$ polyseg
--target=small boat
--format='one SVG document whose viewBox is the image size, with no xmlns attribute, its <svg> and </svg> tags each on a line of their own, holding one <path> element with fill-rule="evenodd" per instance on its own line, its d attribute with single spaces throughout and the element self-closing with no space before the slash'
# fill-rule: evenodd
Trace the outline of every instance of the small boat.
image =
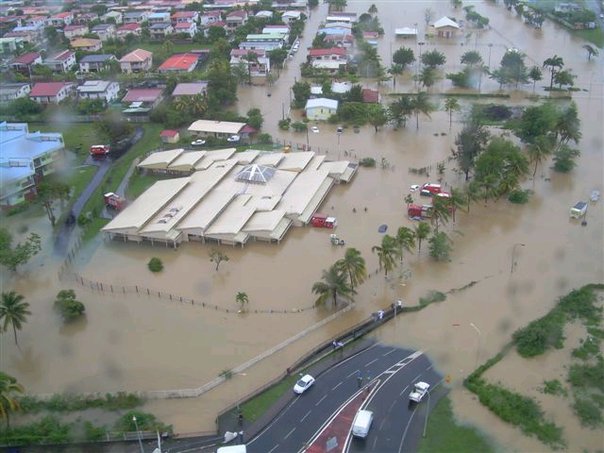
<svg viewBox="0 0 604 453">
<path fill-rule="evenodd" d="M 599 200 L 600 196 L 600 191 L 596 190 L 594 190 L 591 192 L 590 199 L 592 202 L 596 202 Z"/>
</svg>

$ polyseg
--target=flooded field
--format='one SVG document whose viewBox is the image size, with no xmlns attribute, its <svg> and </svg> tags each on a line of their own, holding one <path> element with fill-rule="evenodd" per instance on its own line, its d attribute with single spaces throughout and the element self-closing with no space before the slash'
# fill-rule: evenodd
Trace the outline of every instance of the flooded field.
<svg viewBox="0 0 604 453">
<path fill-rule="evenodd" d="M 438 49 L 447 55 L 446 73 L 459 70 L 459 58 L 466 50 L 477 50 L 497 66 L 507 47 L 516 47 L 528 55 L 527 65 L 537 64 L 557 53 L 577 77 L 575 85 L 583 90 L 572 94 L 579 108 L 583 135 L 577 169 L 567 176 L 554 173 L 547 164 L 540 166 L 535 179 L 526 180 L 522 186 L 535 191 L 527 205 L 512 205 L 505 200 L 474 203 L 469 213 L 461 213 L 446 229 L 455 242 L 451 262 L 433 263 L 423 244 L 421 255 L 409 255 L 390 279 L 374 274 L 358 291 L 355 308 L 203 396 L 193 400 L 149 402 L 145 407 L 182 432 L 213 430 L 216 412 L 279 374 L 308 349 L 399 298 L 412 305 L 430 290 L 446 291 L 477 283 L 420 312 L 399 317 L 375 334 L 383 341 L 426 351 L 443 373 L 452 376 L 454 411 L 464 421 L 477 425 L 507 450 L 542 451 L 545 446 L 524 436 L 486 411 L 460 384 L 475 365 L 497 353 L 517 328 L 548 312 L 559 296 L 586 283 L 604 280 L 603 204 L 591 205 L 585 227 L 568 219 L 569 207 L 603 185 L 603 72 L 602 57 L 588 62 L 581 42 L 547 21 L 541 31 L 534 31 L 501 6 L 478 2 L 475 10 L 490 19 L 491 29 L 473 34 L 463 42 L 429 41 L 422 50 Z M 37 257 L 16 276 L 3 276 L 2 287 L 24 293 L 33 314 L 20 334 L 21 352 L 6 334 L 0 346 L 0 368 L 18 377 L 29 392 L 151 390 L 198 387 L 298 333 L 333 312 L 332 307 L 295 313 L 254 314 L 255 309 L 301 309 L 313 305 L 312 285 L 345 251 L 329 244 L 329 230 L 294 227 L 280 245 L 251 244 L 243 248 L 221 247 L 230 259 L 216 271 L 208 256 L 212 247 L 193 243 L 174 249 L 99 241 L 79 252 L 76 270 L 87 279 L 119 285 L 138 285 L 228 308 L 231 313 L 143 296 L 102 295 L 74 284 L 61 285 L 57 278 L 57 262 L 47 253 Z M 335 126 L 320 124 L 320 133 L 308 136 L 311 147 L 334 158 L 349 156 L 387 158 L 390 168 L 361 169 L 351 184 L 336 186 L 321 209 L 338 217 L 338 235 L 362 252 L 371 273 L 379 266 L 371 248 L 382 240 L 377 226 L 387 224 L 389 233 L 414 224 L 406 218 L 403 200 L 410 185 L 427 182 L 408 169 L 430 166 L 448 157 L 460 126 L 458 113 L 450 132 L 448 114 L 439 110 L 402 130 L 387 128 L 377 133 L 369 125 L 356 134 L 347 128 L 338 142 Z M 327 8 L 322 4 L 311 16 L 298 54 L 273 87 L 241 87 L 239 112 L 258 106 L 265 116 L 264 130 L 282 140 L 305 144 L 306 134 L 278 132 L 277 123 L 289 103 L 289 87 L 299 75 L 298 67 Z M 418 23 L 423 38 L 425 8 L 432 8 L 435 20 L 446 14 L 461 18 L 464 12 L 452 10 L 449 2 L 384 2 L 375 2 L 386 34 L 378 46 L 385 63 L 390 62 L 390 49 L 405 45 L 417 49 L 414 41 L 393 40 L 392 29 Z M 88 320 L 65 328 L 51 308 L 55 293 L 63 287 L 73 287 L 86 306 Z M 543 403 L 565 429 L 570 451 L 597 447 L 598 432 L 579 429 L 567 408 L 550 407 Z M 500 380 L 531 395 L 540 378 L 532 373 L 523 381 L 517 368 L 527 368 L 523 360 L 511 357 L 495 369 Z M 240 290 L 249 294 L 249 313 L 238 316 L 235 295 Z M 464 183 L 449 162 L 445 177 L 446 184 L 458 188 Z M 160 257 L 166 269 L 157 276 L 145 267 L 152 256 Z M 28 221 L 29 231 L 49 232 L 47 219 Z M 372 2 L 349 2 L 348 10 L 362 13 Z M 396 91 L 413 91 L 413 82 L 401 77 Z M 498 84 L 483 77 L 482 92 L 495 92 Z M 435 94 L 451 89 L 445 79 L 431 89 Z M 560 365 L 549 358 L 546 366 L 554 376 Z M 509 102 L 523 102 L 523 92 Z M 392 84 L 382 85 L 384 98 Z M 17 229 L 22 220 L 8 220 Z M 377 83 L 362 81 L 372 88 Z"/>
</svg>

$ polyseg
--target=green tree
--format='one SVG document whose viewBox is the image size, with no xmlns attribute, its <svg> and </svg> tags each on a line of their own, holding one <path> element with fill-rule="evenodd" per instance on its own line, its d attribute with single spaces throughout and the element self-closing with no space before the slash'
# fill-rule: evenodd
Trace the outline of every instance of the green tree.
<svg viewBox="0 0 604 453">
<path fill-rule="evenodd" d="M 372 15 L 376 15 L 378 13 L 378 9 L 375 4 L 371 4 L 371 5 L 368 10 L 368 13 Z"/>
<path fill-rule="evenodd" d="M 257 65 L 258 63 L 258 56 L 255 52 L 251 51 L 248 51 L 246 55 L 242 58 L 247 61 L 246 67 L 247 65 L 248 79 L 248 84 L 252 84 L 252 77 L 251 73 L 253 65 Z"/>
<path fill-rule="evenodd" d="M 430 118 L 430 113 L 434 110 L 434 106 L 429 102 L 429 96 L 427 92 L 420 92 L 415 96 L 413 98 L 412 104 L 413 108 L 412 112 L 416 117 L 416 129 L 419 130 L 419 114 L 422 114 Z"/>
<path fill-rule="evenodd" d="M 328 0 L 329 8 L 330 10 L 339 11 L 343 11 L 346 6 L 347 6 L 347 0 Z"/>
<path fill-rule="evenodd" d="M 20 410 L 20 406 L 18 394 L 24 394 L 24 389 L 22 385 L 18 383 L 16 378 L 0 371 L 0 419 L 5 419 L 5 426 L 8 431 L 10 424 L 10 413 Z"/>
<path fill-rule="evenodd" d="M 54 202 L 58 200 L 65 201 L 69 198 L 70 190 L 70 186 L 67 184 L 57 180 L 49 179 L 44 179 L 38 186 L 37 193 L 38 191 L 38 199 L 42 204 L 53 227 L 55 226 L 56 220 L 54 213 L 53 206 Z"/>
<path fill-rule="evenodd" d="M 563 173 L 567 173 L 571 171 L 576 165 L 575 159 L 580 155 L 580 151 L 576 149 L 570 148 L 567 144 L 562 144 L 554 153 L 554 170 Z"/>
<path fill-rule="evenodd" d="M 501 61 L 501 71 L 503 71 L 505 83 L 510 83 L 514 82 L 516 87 L 521 83 L 525 83 L 528 82 L 528 71 L 524 61 L 525 55 L 514 48 L 506 51 Z"/>
<path fill-rule="evenodd" d="M 451 210 L 449 202 L 447 198 L 443 197 L 435 196 L 433 199 L 432 210 L 432 214 L 431 221 L 434 227 L 435 234 L 439 232 L 440 224 L 447 223 L 451 216 Z"/>
<path fill-rule="evenodd" d="M 7 111 L 9 111 L 16 116 L 20 118 L 25 117 L 31 115 L 37 115 L 43 111 L 42 105 L 34 101 L 27 97 L 24 97 L 16 99 L 7 106 Z"/>
<path fill-rule="evenodd" d="M 208 41 L 211 43 L 215 43 L 217 41 L 222 39 L 226 39 L 227 36 L 226 31 L 223 27 L 219 26 L 214 26 L 210 25 L 207 30 Z"/>
<path fill-rule="evenodd" d="M 571 102 L 569 106 L 558 116 L 554 129 L 555 138 L 560 141 L 560 143 L 565 144 L 572 140 L 576 145 L 581 140 L 582 134 L 580 128 L 581 124 L 578 115 L 577 107 L 575 102 Z"/>
<path fill-rule="evenodd" d="M 554 147 L 554 142 L 551 136 L 539 136 L 532 143 L 528 145 L 527 149 L 527 153 L 530 161 L 535 164 L 533 172 L 533 178 L 535 177 L 537 170 L 539 164 L 551 154 Z"/>
<path fill-rule="evenodd" d="M 429 239 L 430 249 L 430 256 L 438 261 L 444 261 L 449 259 L 450 253 L 452 249 L 451 241 L 445 233 L 441 232 L 435 232 L 433 236 Z"/>
<path fill-rule="evenodd" d="M 76 299 L 76 295 L 74 291 L 70 289 L 71 290 L 62 290 L 58 293 L 54 303 L 55 307 L 60 313 L 65 323 L 66 322 L 70 322 L 75 320 L 84 315 L 85 311 L 85 307 L 84 304 Z"/>
<path fill-rule="evenodd" d="M 263 117 L 261 111 L 257 108 L 253 108 L 247 111 L 247 124 L 254 128 L 254 129 L 259 130 L 262 128 L 263 122 Z"/>
<path fill-rule="evenodd" d="M 542 80 L 542 73 L 541 69 L 537 66 L 533 66 L 530 70 L 527 77 L 533 81 L 533 93 L 535 92 L 535 88 L 536 82 Z"/>
<path fill-rule="evenodd" d="M 223 261 L 227 263 L 230 259 L 227 255 L 218 250 L 212 250 L 210 253 L 210 261 L 216 264 L 216 269 L 214 270 L 218 271 L 220 265 Z"/>
<path fill-rule="evenodd" d="M 525 109 L 520 120 L 510 125 L 516 136 L 526 143 L 532 143 L 537 137 L 552 134 L 558 121 L 559 113 L 552 102 L 547 102 L 538 106 L 530 106 Z"/>
<path fill-rule="evenodd" d="M 458 135 L 455 141 L 457 148 L 455 155 L 460 170 L 464 172 L 466 181 L 469 181 L 469 173 L 474 167 L 476 157 L 483 151 L 489 139 L 490 135 L 488 131 L 480 122 L 477 118 L 470 118 L 462 130 Z"/>
<path fill-rule="evenodd" d="M 476 51 L 467 51 L 462 55 L 460 60 L 462 64 L 465 64 L 471 66 L 482 65 L 483 61 L 483 60 L 480 54 Z"/>
<path fill-rule="evenodd" d="M 100 133 L 109 139 L 110 143 L 113 144 L 129 136 L 133 132 L 133 128 L 132 124 L 124 120 L 123 116 L 113 111 L 108 111 L 103 116 L 100 121 L 96 122 L 95 126 Z"/>
<path fill-rule="evenodd" d="M 563 85 L 570 87 L 574 86 L 574 79 L 577 77 L 569 70 L 559 70 L 554 77 L 554 81 L 559 87 L 561 89 Z"/>
<path fill-rule="evenodd" d="M 348 276 L 351 289 L 353 290 L 366 279 L 367 275 L 365 261 L 360 252 L 354 248 L 348 248 L 345 253 L 344 257 L 336 262 L 336 269 L 343 274 Z"/>
<path fill-rule="evenodd" d="M 393 123 L 397 127 L 405 127 L 407 119 L 412 113 L 413 109 L 413 104 L 411 96 L 405 95 L 406 96 L 401 96 L 398 100 L 392 103 L 388 107 L 388 115 L 389 121 Z"/>
<path fill-rule="evenodd" d="M 450 198 L 446 199 L 450 208 L 453 222 L 457 221 L 456 220 L 456 213 L 457 209 L 466 206 L 467 199 L 464 193 L 460 190 L 451 187 Z"/>
<path fill-rule="evenodd" d="M 423 240 L 427 239 L 430 233 L 431 229 L 430 225 L 428 223 L 424 222 L 420 222 L 416 227 L 415 229 L 415 233 L 417 241 L 418 249 L 418 255 L 421 251 L 421 245 Z"/>
<path fill-rule="evenodd" d="M 452 115 L 454 111 L 459 111 L 461 107 L 457 99 L 457 98 L 452 97 L 448 97 L 445 101 L 444 106 L 445 111 L 447 111 L 449 115 L 450 129 L 451 131 L 452 125 Z"/>
<path fill-rule="evenodd" d="M 397 49 L 392 56 L 392 62 L 401 67 L 401 72 L 403 72 L 407 66 L 415 62 L 415 57 L 412 48 L 402 47 Z"/>
<path fill-rule="evenodd" d="M 227 59 L 217 58 L 210 62 L 207 74 L 208 86 L 208 108 L 214 113 L 222 111 L 224 106 L 231 104 L 237 100 L 237 81 L 231 72 L 231 68 Z"/>
<path fill-rule="evenodd" d="M 384 269 L 386 278 L 388 273 L 388 272 L 393 270 L 396 264 L 396 260 L 399 256 L 399 250 L 396 238 L 385 234 L 382 239 L 381 246 L 372 246 L 372 252 L 378 255 L 379 266 L 380 270 Z"/>
<path fill-rule="evenodd" d="M 373 126 L 374 126 L 375 132 L 378 132 L 378 128 L 384 125 L 388 122 L 388 114 L 386 109 L 379 104 L 374 104 L 367 106 L 366 113 L 368 122 Z"/>
<path fill-rule="evenodd" d="M 292 87 L 292 91 L 294 95 L 294 108 L 303 108 L 310 97 L 311 93 L 311 88 L 309 83 L 300 81 L 295 83 Z"/>
<path fill-rule="evenodd" d="M 563 58 L 556 55 L 543 61 L 543 66 L 549 69 L 551 75 L 550 82 L 550 90 L 552 89 L 554 81 L 555 76 L 558 71 L 561 70 L 564 65 Z"/>
<path fill-rule="evenodd" d="M 29 259 L 37 254 L 41 249 L 41 239 L 39 235 L 31 232 L 25 241 L 13 246 L 13 238 L 9 231 L 6 228 L 0 227 L 0 263 L 12 271 L 16 271 L 18 266 L 26 263 Z"/>
<path fill-rule="evenodd" d="M 599 52 L 597 48 L 589 44 L 586 44 L 582 46 L 587 52 L 588 57 L 588 61 L 590 61 L 592 56 L 596 56 L 596 58 L 599 54 Z"/>
<path fill-rule="evenodd" d="M 435 49 L 424 53 L 421 57 L 421 62 L 426 66 L 433 68 L 444 65 L 446 62 L 446 58 L 445 54 Z"/>
<path fill-rule="evenodd" d="M 236 301 L 240 306 L 240 311 L 243 311 L 245 305 L 250 303 L 249 302 L 249 298 L 246 292 L 237 292 L 236 297 Z"/>
<path fill-rule="evenodd" d="M 22 329 L 23 324 L 27 322 L 27 316 L 32 314 L 28 309 L 30 303 L 24 302 L 23 303 L 24 297 L 14 291 L 3 292 L 1 296 L 0 309 L 0 320 L 3 332 L 6 332 L 11 325 L 14 335 L 15 343 L 18 347 L 17 331 Z"/>
<path fill-rule="evenodd" d="M 418 77 L 418 81 L 424 86 L 428 89 L 435 84 L 438 79 L 438 74 L 435 68 L 430 66 L 425 66 L 421 71 Z"/>
<path fill-rule="evenodd" d="M 312 293 L 319 295 L 314 305 L 318 306 L 323 305 L 331 298 L 334 308 L 337 304 L 338 297 L 347 300 L 351 300 L 355 292 L 347 282 L 347 276 L 340 271 L 335 263 L 327 270 L 323 270 L 321 281 L 315 282 L 312 287 Z"/>
<path fill-rule="evenodd" d="M 403 263 L 403 257 L 404 251 L 412 252 L 410 251 L 415 248 L 416 240 L 416 233 L 411 229 L 407 227 L 399 227 L 395 238 L 397 243 L 398 248 L 398 252 L 400 256 L 400 262 Z"/>
</svg>

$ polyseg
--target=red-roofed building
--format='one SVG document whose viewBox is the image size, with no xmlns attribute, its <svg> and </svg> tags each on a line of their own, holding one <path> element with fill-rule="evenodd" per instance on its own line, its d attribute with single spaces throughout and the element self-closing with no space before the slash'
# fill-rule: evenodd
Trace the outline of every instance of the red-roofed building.
<svg viewBox="0 0 604 453">
<path fill-rule="evenodd" d="M 164 143 L 176 143 L 178 142 L 180 138 L 179 131 L 175 130 L 162 130 L 160 134 L 161 141 Z"/>
<path fill-rule="evenodd" d="M 42 63 L 42 58 L 40 53 L 36 52 L 31 52 L 22 55 L 16 58 L 10 65 L 13 70 L 21 72 L 28 75 L 30 70 L 33 65 Z"/>
<path fill-rule="evenodd" d="M 226 28 L 231 31 L 246 23 L 248 19 L 247 11 L 243 10 L 235 10 L 228 14 L 225 19 L 226 24 Z"/>
<path fill-rule="evenodd" d="M 184 33 L 188 35 L 192 38 L 197 32 L 197 26 L 195 22 L 179 22 L 174 25 L 174 33 Z"/>
<path fill-rule="evenodd" d="M 205 13 L 200 17 L 201 25 L 206 27 L 222 21 L 221 15 L 220 11 L 209 11 Z"/>
<path fill-rule="evenodd" d="M 180 23 L 197 22 L 199 18 L 199 15 L 197 11 L 179 11 L 174 13 L 171 17 L 171 21 L 175 24 Z"/>
<path fill-rule="evenodd" d="M 122 98 L 122 102 L 127 103 L 142 103 L 151 108 L 155 107 L 162 99 L 162 88 L 141 88 L 139 89 L 132 89 L 128 90 L 126 95 Z"/>
<path fill-rule="evenodd" d="M 65 38 L 70 39 L 81 36 L 83 36 L 88 33 L 88 26 L 84 24 L 77 24 L 75 25 L 69 25 L 65 26 L 63 30 Z"/>
<path fill-rule="evenodd" d="M 76 63 L 76 59 L 75 52 L 69 50 L 65 50 L 51 56 L 44 61 L 43 64 L 51 68 L 55 72 L 66 72 L 70 70 Z"/>
<path fill-rule="evenodd" d="M 198 55 L 190 53 L 183 54 L 177 54 L 170 57 L 158 68 L 158 72 L 190 72 L 194 70 L 198 62 Z"/>
<path fill-rule="evenodd" d="M 128 34 L 132 34 L 136 36 L 141 36 L 142 26 L 138 23 L 129 23 L 121 26 L 116 30 L 116 35 L 118 39 L 124 39 Z"/>
<path fill-rule="evenodd" d="M 365 88 L 363 89 L 362 90 L 362 98 L 364 103 L 379 103 L 380 99 L 379 91 L 371 89 Z"/>
<path fill-rule="evenodd" d="M 309 50 L 308 57 L 310 61 L 320 60 L 347 61 L 347 52 L 345 48 L 340 47 L 326 48 L 314 48 Z"/>
<path fill-rule="evenodd" d="M 28 96 L 34 101 L 41 104 L 57 104 L 70 96 L 74 89 L 74 84 L 65 82 L 39 82 L 34 85 Z"/>
<path fill-rule="evenodd" d="M 47 25 L 57 27 L 63 27 L 71 24 L 74 18 L 73 13 L 69 12 L 62 12 L 54 15 L 50 17 L 47 21 Z"/>
</svg>

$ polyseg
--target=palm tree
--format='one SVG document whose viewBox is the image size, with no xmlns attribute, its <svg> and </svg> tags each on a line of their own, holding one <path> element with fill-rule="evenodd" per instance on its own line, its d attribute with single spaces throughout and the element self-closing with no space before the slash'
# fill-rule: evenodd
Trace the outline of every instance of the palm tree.
<svg viewBox="0 0 604 453">
<path fill-rule="evenodd" d="M 555 75 L 564 65 L 563 58 L 556 55 L 547 59 L 543 63 L 543 67 L 548 67 L 551 73 L 550 90 L 552 89 Z"/>
<path fill-rule="evenodd" d="M 460 208 L 466 205 L 467 200 L 465 196 L 462 191 L 454 188 L 452 188 L 450 194 L 450 198 L 448 199 L 452 212 L 452 219 L 454 223 L 456 219 L 455 216 L 457 208 Z"/>
<path fill-rule="evenodd" d="M 541 69 L 537 66 L 533 66 L 529 72 L 528 75 L 529 79 L 533 80 L 533 93 L 535 92 L 535 88 L 536 82 L 542 80 L 542 73 Z"/>
<path fill-rule="evenodd" d="M 419 129 L 419 114 L 421 113 L 425 115 L 430 119 L 430 114 L 434 109 L 434 108 L 429 101 L 429 97 L 427 92 L 420 92 L 413 98 L 413 108 L 412 112 L 416 115 L 416 129 Z"/>
<path fill-rule="evenodd" d="M 368 12 L 369 14 L 373 15 L 377 14 L 378 10 L 375 4 L 373 4 L 369 7 Z"/>
<path fill-rule="evenodd" d="M 323 270 L 322 275 L 322 280 L 315 283 L 314 284 L 311 291 L 319 296 L 315 302 L 315 306 L 323 305 L 331 297 L 335 308 L 339 296 L 347 300 L 351 300 L 355 292 L 347 283 L 347 276 L 341 272 L 335 264 L 327 270 Z"/>
<path fill-rule="evenodd" d="M 571 140 L 576 143 L 580 141 L 582 134 L 580 130 L 580 120 L 578 117 L 577 105 L 573 102 L 571 102 L 564 112 L 559 116 L 554 129 L 555 137 L 560 139 L 560 144 L 566 144 Z"/>
<path fill-rule="evenodd" d="M 599 53 L 598 49 L 593 46 L 589 44 L 586 44 L 582 46 L 587 52 L 588 54 L 588 61 L 590 61 L 592 56 L 597 56 L 600 54 Z"/>
<path fill-rule="evenodd" d="M 535 163 L 533 174 L 533 178 L 535 177 L 538 166 L 547 156 L 551 154 L 553 147 L 552 139 L 548 136 L 540 136 L 535 139 L 533 143 L 528 146 L 527 150 L 528 156 L 531 162 Z"/>
<path fill-rule="evenodd" d="M 397 241 L 393 236 L 385 235 L 382 240 L 381 246 L 372 246 L 372 252 L 377 253 L 378 257 L 380 270 L 384 269 L 386 278 L 388 273 L 388 272 L 394 269 L 396 260 L 399 256 L 399 250 L 398 246 Z"/>
<path fill-rule="evenodd" d="M 425 66 L 422 70 L 417 79 L 420 83 L 428 89 L 435 84 L 438 78 L 438 75 L 435 68 L 430 66 Z"/>
<path fill-rule="evenodd" d="M 248 84 L 250 84 L 251 86 L 252 80 L 251 72 L 252 68 L 252 64 L 258 64 L 258 55 L 254 52 L 250 50 L 249 50 L 245 56 L 243 56 L 243 59 L 246 60 L 247 64 L 248 78 Z"/>
<path fill-rule="evenodd" d="M 364 281 L 367 276 L 365 261 L 358 250 L 354 248 L 347 248 L 344 258 L 337 261 L 336 266 L 340 272 L 349 277 L 350 286 L 353 291 L 356 285 L 357 286 Z"/>
<path fill-rule="evenodd" d="M 430 233 L 431 228 L 429 224 L 425 222 L 421 222 L 416 226 L 415 230 L 415 234 L 417 239 L 418 249 L 418 255 L 421 251 L 421 246 L 422 240 L 427 239 Z"/>
<path fill-rule="evenodd" d="M 249 304 L 249 298 L 246 292 L 238 292 L 236 295 L 236 301 L 240 306 L 240 310 L 242 311 L 244 307 L 245 304 Z"/>
<path fill-rule="evenodd" d="M 409 228 L 405 227 L 399 227 L 396 237 L 397 245 L 399 249 L 400 261 L 402 264 L 403 260 L 403 251 L 405 250 L 409 252 L 415 247 L 415 242 L 416 236 L 414 231 Z"/>
<path fill-rule="evenodd" d="M 453 111 L 458 111 L 460 108 L 459 102 L 458 102 L 457 98 L 452 97 L 448 97 L 445 101 L 444 107 L 445 109 L 449 114 L 450 125 L 450 129 L 451 131 L 452 123 L 452 115 Z"/>
<path fill-rule="evenodd" d="M 451 215 L 451 212 L 449 203 L 448 198 L 444 197 L 435 196 L 433 199 L 432 215 L 431 220 L 435 228 L 435 233 L 439 233 L 439 227 L 441 223 L 446 223 L 449 219 Z"/>
<path fill-rule="evenodd" d="M 13 291 L 6 293 L 2 292 L 0 306 L 0 322 L 2 322 L 2 328 L 5 333 L 8 329 L 9 325 L 12 325 L 16 345 L 18 346 L 17 334 L 17 330 L 21 330 L 22 326 L 27 320 L 27 315 L 31 315 L 31 312 L 28 310 L 29 304 L 23 301 L 24 297 Z"/>
<path fill-rule="evenodd" d="M 16 378 L 2 372 L 0 372 L 0 419 L 6 419 L 6 429 L 8 429 L 10 424 L 10 412 L 18 411 L 20 408 L 19 402 L 15 394 L 22 394 L 24 390 L 23 386 L 17 382 Z"/>
</svg>

